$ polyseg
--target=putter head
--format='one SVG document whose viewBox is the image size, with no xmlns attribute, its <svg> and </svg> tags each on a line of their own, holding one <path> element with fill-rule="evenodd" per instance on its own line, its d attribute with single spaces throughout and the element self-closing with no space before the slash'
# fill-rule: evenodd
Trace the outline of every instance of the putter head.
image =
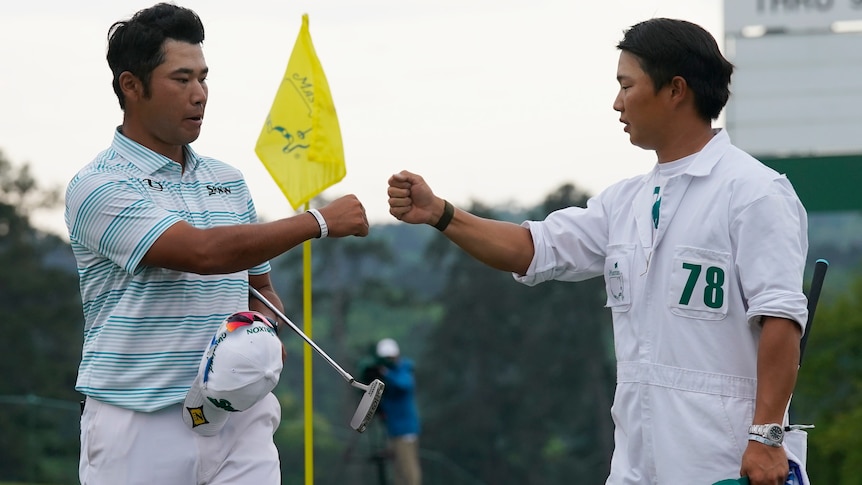
<svg viewBox="0 0 862 485">
<path fill-rule="evenodd" d="M 368 386 L 364 393 L 362 398 L 355 412 L 350 424 L 352 428 L 358 432 L 362 433 L 370 422 L 374 415 L 379 404 L 385 385 L 378 379 L 374 379 Z"/>
</svg>

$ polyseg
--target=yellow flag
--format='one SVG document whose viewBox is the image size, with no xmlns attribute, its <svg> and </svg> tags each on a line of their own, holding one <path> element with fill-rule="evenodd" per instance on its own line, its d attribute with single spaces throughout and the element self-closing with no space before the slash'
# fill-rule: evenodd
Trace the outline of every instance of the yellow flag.
<svg viewBox="0 0 862 485">
<path fill-rule="evenodd" d="M 303 14 L 301 28 L 283 78 L 256 144 L 255 151 L 261 161 L 295 210 L 327 188 L 344 178 L 346 171 L 340 128 L 330 90 L 321 65 L 314 49 L 308 29 L 308 14 Z"/>
</svg>

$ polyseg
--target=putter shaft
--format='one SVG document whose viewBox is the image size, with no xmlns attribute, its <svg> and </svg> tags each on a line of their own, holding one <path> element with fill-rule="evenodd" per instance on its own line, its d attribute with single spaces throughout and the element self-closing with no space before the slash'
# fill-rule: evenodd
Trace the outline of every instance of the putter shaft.
<svg viewBox="0 0 862 485">
<path fill-rule="evenodd" d="M 265 297 L 253 287 L 249 286 L 249 292 L 255 297 L 263 303 L 279 317 L 285 322 L 323 358 L 346 380 L 353 386 L 368 391 L 368 386 L 357 382 L 352 376 L 348 373 L 329 356 L 315 343 L 308 337 L 288 318 Z"/>
<path fill-rule="evenodd" d="M 352 380 L 350 383 L 352 386 L 367 392 L 369 390 L 370 386 L 355 380 Z"/>
</svg>

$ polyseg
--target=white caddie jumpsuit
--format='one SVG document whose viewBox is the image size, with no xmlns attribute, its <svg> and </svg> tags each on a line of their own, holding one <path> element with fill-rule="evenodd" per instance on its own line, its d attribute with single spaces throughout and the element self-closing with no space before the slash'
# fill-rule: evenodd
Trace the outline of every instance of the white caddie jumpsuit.
<svg viewBox="0 0 862 485">
<path fill-rule="evenodd" d="M 578 281 L 604 274 L 608 307 L 612 310 L 617 364 L 617 384 L 611 413 L 615 424 L 615 445 L 608 484 L 706 485 L 738 475 L 755 404 L 757 354 L 761 315 L 792 319 L 804 327 L 807 317 L 807 300 L 801 289 L 807 249 L 807 215 L 788 180 L 732 145 L 725 130 L 719 130 L 681 175 L 669 179 L 663 187 L 659 226 L 654 238 L 651 210 L 655 200 L 652 173 L 618 182 L 590 200 L 585 208 L 567 208 L 552 213 L 543 221 L 523 222 L 531 231 L 536 253 L 526 275 L 514 278 L 530 286 L 549 280 Z"/>
</svg>

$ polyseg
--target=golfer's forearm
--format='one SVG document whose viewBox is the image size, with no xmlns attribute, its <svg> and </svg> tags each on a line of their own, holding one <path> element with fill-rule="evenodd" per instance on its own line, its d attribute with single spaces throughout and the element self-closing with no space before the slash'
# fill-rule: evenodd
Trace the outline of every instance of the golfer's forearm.
<svg viewBox="0 0 862 485">
<path fill-rule="evenodd" d="M 166 230 L 151 246 L 142 261 L 143 265 L 200 274 L 227 274 L 248 269 L 277 256 L 311 238 L 318 237 L 320 233 L 320 226 L 311 214 L 304 213 L 295 216 L 268 223 L 246 224 L 222 226 L 204 229 L 196 228 L 183 221 L 178 222 Z"/>
<path fill-rule="evenodd" d="M 283 304 L 271 284 L 268 275 L 249 275 L 249 285 L 256 289 L 265 298 L 283 313 L 284 309 Z M 275 312 L 259 299 L 249 294 L 249 309 L 263 314 L 277 321 L 281 320 Z"/>
<path fill-rule="evenodd" d="M 754 424 L 781 423 L 796 382 L 799 359 L 799 346 L 801 331 L 796 323 L 787 319 L 772 317 L 763 317 L 762 330 L 759 346 L 757 365 L 757 379 L 758 377 L 756 404 L 754 415 Z"/>
<path fill-rule="evenodd" d="M 533 241 L 529 229 L 513 223 L 482 218 L 456 208 L 454 217 L 444 232 L 447 237 L 472 256 L 487 265 L 496 269 L 520 274 L 524 274 L 528 268 L 534 253 Z"/>
<path fill-rule="evenodd" d="M 304 213 L 296 216 L 267 223 L 215 227 L 206 230 L 206 243 L 201 252 L 201 260 L 207 273 L 227 273 L 244 270 L 270 260 L 312 238 L 318 237 L 320 233 L 319 225 L 312 215 Z"/>
</svg>

